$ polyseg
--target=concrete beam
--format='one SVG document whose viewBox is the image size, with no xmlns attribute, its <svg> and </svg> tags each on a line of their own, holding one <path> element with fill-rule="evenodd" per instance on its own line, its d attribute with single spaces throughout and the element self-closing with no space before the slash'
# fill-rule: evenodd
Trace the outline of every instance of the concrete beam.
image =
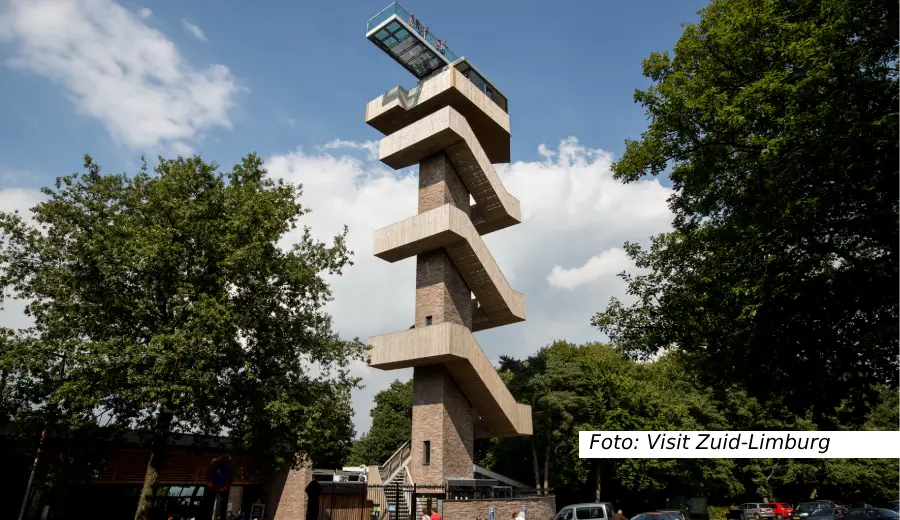
<svg viewBox="0 0 900 520">
<path fill-rule="evenodd" d="M 467 215 L 461 210 L 448 203 L 415 216 L 375 231 L 374 255 L 382 259 L 394 262 L 441 248 L 445 250 L 478 302 L 473 310 L 473 328 L 478 324 L 474 330 L 481 330 L 507 324 L 525 321 L 526 317 L 525 295 L 512 289 L 487 247 Z"/>
<path fill-rule="evenodd" d="M 436 153 L 443 151 L 450 160 L 460 178 L 476 202 L 472 221 L 479 233 L 483 234 L 505 228 L 519 223 L 521 219 L 519 201 L 507 192 L 465 117 L 453 108 L 448 106 L 431 114 L 384 138 L 380 141 L 380 160 L 395 169 L 411 166 Z"/>
<path fill-rule="evenodd" d="M 463 393 L 475 409 L 479 417 L 474 427 L 476 438 L 507 436 L 532 435 L 531 407 L 516 402 L 469 329 L 456 323 L 446 322 L 368 338 L 371 349 L 369 353 L 369 366 L 383 370 L 389 370 L 437 364 L 443 364 Z"/>
<path fill-rule="evenodd" d="M 410 91 L 398 86 L 368 103 L 366 109 L 366 123 L 386 135 L 393 133 L 438 110 L 447 106 L 451 106 L 466 118 L 483 147 L 488 158 L 493 163 L 505 163 L 510 161 L 510 128 L 509 115 L 490 99 L 467 78 L 454 68 L 450 68 L 426 80 Z"/>
</svg>

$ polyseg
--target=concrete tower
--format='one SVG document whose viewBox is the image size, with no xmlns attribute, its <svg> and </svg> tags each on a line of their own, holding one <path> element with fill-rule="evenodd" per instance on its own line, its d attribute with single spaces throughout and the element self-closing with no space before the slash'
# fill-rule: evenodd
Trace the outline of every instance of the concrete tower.
<svg viewBox="0 0 900 520">
<path fill-rule="evenodd" d="M 473 478 L 473 442 L 475 438 L 532 434 L 531 408 L 514 400 L 476 340 L 473 332 L 526 320 L 525 296 L 511 288 L 481 236 L 520 223 L 519 201 L 507 192 L 491 164 L 510 161 L 510 131 L 506 97 L 464 58 L 459 58 L 421 22 L 395 3 L 368 21 L 367 37 L 420 80 L 411 91 L 397 86 L 367 104 L 365 121 L 385 135 L 380 144 L 379 160 L 396 170 L 419 164 L 418 215 L 375 231 L 374 255 L 390 262 L 416 257 L 416 299 L 413 328 L 370 338 L 370 365 L 383 370 L 414 367 L 414 393 L 411 453 L 408 466 L 412 480 L 418 484 L 443 484 L 450 478 Z"/>
</svg>

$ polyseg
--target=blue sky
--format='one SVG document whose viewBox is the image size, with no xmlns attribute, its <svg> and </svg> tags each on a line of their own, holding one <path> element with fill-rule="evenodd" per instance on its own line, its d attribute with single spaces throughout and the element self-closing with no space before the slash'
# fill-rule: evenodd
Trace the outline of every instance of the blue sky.
<svg viewBox="0 0 900 520">
<path fill-rule="evenodd" d="M 355 264 L 331 282 L 335 295 L 328 307 L 342 336 L 359 338 L 406 329 L 412 323 L 414 302 L 414 260 L 389 264 L 372 256 L 373 231 L 416 214 L 416 169 L 392 172 L 372 155 L 381 136 L 364 123 L 365 104 L 397 84 L 413 87 L 415 78 L 364 38 L 366 22 L 389 2 L 85 0 L 0 0 L 0 209 L 26 211 L 43 196 L 36 189 L 51 184 L 54 178 L 80 169 L 82 154 L 89 153 L 109 171 L 136 171 L 139 157 L 197 152 L 228 167 L 250 150 L 264 156 L 271 176 L 304 185 L 303 203 L 314 210 L 302 220 L 324 241 L 348 225 Z M 523 224 L 486 236 L 485 241 L 513 288 L 527 295 L 528 321 L 475 334 L 492 361 L 504 354 L 523 358 L 557 338 L 578 342 L 606 340 L 589 321 L 613 297 L 630 300 L 617 273 L 636 270 L 621 248 L 624 241 L 647 243 L 652 235 L 670 230 L 669 182 L 655 179 L 624 185 L 612 178 L 610 165 L 628 138 L 637 138 L 647 125 L 642 107 L 633 104 L 633 91 L 648 84 L 641 74 L 641 60 L 653 51 L 670 50 L 682 32 L 681 23 L 695 20 L 701 1 L 593 2 L 431 1 L 412 0 L 402 3 L 458 54 L 467 56 L 510 100 L 513 163 L 495 166 L 508 191 L 521 201 Z M 354 369 L 367 386 L 353 395 L 358 432 L 367 430 L 373 394 L 410 371 L 378 372 L 358 363 Z M 29 323 L 22 301 L 11 301 L 0 312 L 0 326 L 23 327 Z M 298 237 L 289 234 L 283 241 L 287 247 Z"/>
<path fill-rule="evenodd" d="M 244 90 L 236 94 L 230 114 L 232 129 L 213 127 L 204 132 L 203 143 L 191 147 L 224 164 L 231 164 L 243 153 L 254 149 L 265 156 L 302 146 L 319 145 L 332 139 L 365 140 L 379 137 L 363 123 L 364 103 L 393 84 L 412 85 L 413 78 L 364 38 L 366 20 L 387 5 L 387 1 L 353 1 L 319 2 L 267 1 L 265 9 L 257 2 L 196 0 L 189 1 L 123 0 L 120 5 L 135 12 L 146 7 L 153 11 L 147 22 L 167 36 L 190 62 L 197 65 L 224 64 Z M 651 52 L 670 48 L 681 33 L 680 22 L 694 20 L 702 1 L 610 2 L 432 1 L 410 0 L 402 4 L 422 19 L 459 54 L 469 57 L 510 99 L 513 130 L 512 158 L 534 160 L 537 145 L 576 135 L 585 144 L 620 154 L 625 137 L 637 137 L 646 125 L 642 109 L 631 101 L 633 90 L 647 84 L 641 73 L 641 60 Z M 117 146 L 98 119 L 80 115 L 62 88 L 41 75 L 3 66 L 0 75 L 0 169 L 35 173 L 33 180 L 20 179 L 17 184 L 46 181 L 80 166 L 80 155 L 89 152 L 111 168 L 124 169 L 139 151 Z M 208 41 L 198 40 L 181 24 L 183 19 L 200 27 Z M 15 55 L 16 40 L 3 42 L 0 51 L 6 60 Z M 13 182 L 5 176 L 0 188 Z"/>
</svg>

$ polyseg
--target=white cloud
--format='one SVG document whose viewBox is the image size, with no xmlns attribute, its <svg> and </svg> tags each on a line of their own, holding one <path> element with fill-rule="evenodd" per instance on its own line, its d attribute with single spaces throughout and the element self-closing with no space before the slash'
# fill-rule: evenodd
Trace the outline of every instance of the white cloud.
<svg viewBox="0 0 900 520">
<path fill-rule="evenodd" d="M 186 20 L 182 19 L 182 23 L 185 28 L 195 37 L 200 40 L 205 42 L 208 41 L 207 38 L 199 26 L 190 22 Z"/>
<path fill-rule="evenodd" d="M 174 141 L 171 146 L 171 150 L 174 155 L 178 155 L 186 157 L 194 154 L 194 149 L 190 146 L 180 141 Z"/>
<path fill-rule="evenodd" d="M 322 149 L 349 149 L 366 150 L 368 154 L 368 159 L 371 160 L 377 159 L 379 154 L 379 142 L 373 140 L 361 142 L 352 141 L 337 139 L 335 139 L 322 146 Z"/>
<path fill-rule="evenodd" d="M 583 285 L 603 280 L 611 276 L 615 276 L 623 271 L 634 267 L 633 263 L 622 248 L 615 247 L 590 258 L 585 264 L 580 267 L 568 269 L 558 265 L 554 266 L 547 278 L 550 286 L 571 290 Z"/>
<path fill-rule="evenodd" d="M 603 309 L 612 295 L 626 300 L 623 282 L 615 276 L 620 271 L 633 269 L 620 247 L 627 240 L 646 243 L 651 235 L 670 229 L 671 216 L 666 201 L 672 191 L 653 180 L 624 185 L 612 178 L 609 153 L 584 147 L 570 137 L 553 149 L 541 147 L 542 162 L 518 162 L 498 168 L 506 188 L 521 201 L 523 223 L 485 236 L 485 241 L 515 289 L 527 295 L 528 321 L 475 334 L 489 358 L 495 362 L 501 354 L 523 358 L 557 338 L 578 342 L 604 339 L 590 324 L 591 315 Z M 418 177 L 413 169 L 395 172 L 372 160 L 333 153 L 328 150 L 373 150 L 372 144 L 335 140 L 311 154 L 301 149 L 266 159 L 269 176 L 304 185 L 301 203 L 313 210 L 301 219 L 321 241 L 339 234 L 345 224 L 349 226 L 348 246 L 354 251 L 354 265 L 347 268 L 343 276 L 330 278 L 335 299 L 327 305 L 338 330 L 348 339 L 404 330 L 414 322 L 415 260 L 409 259 L 392 265 L 373 256 L 373 233 L 377 229 L 416 214 Z M 396 379 L 407 380 L 412 370 L 384 372 L 355 363 L 352 370 L 363 379 L 364 389 L 353 393 L 356 429 L 362 433 L 369 428 L 373 395 Z M 300 230 L 283 239 L 283 247 L 295 242 Z"/>
<path fill-rule="evenodd" d="M 152 10 L 146 7 L 139 9 L 138 13 L 141 18 L 145 20 L 149 19 L 152 15 Z"/>
<path fill-rule="evenodd" d="M 144 10 L 137 14 L 110 0 L 10 0 L 7 7 L 0 12 L 0 40 L 11 41 L 14 45 L 9 65 L 32 72 L 52 80 L 64 88 L 79 112 L 101 121 L 117 142 L 131 149 L 153 148 L 167 142 L 200 138 L 204 132 L 215 127 L 231 128 L 228 112 L 239 88 L 225 65 L 213 65 L 204 70 L 193 67 L 162 32 L 147 25 Z"/>
</svg>

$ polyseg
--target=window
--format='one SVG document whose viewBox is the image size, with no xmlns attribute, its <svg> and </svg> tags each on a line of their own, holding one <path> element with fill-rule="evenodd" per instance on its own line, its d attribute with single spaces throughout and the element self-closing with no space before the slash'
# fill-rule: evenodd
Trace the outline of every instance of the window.
<svg viewBox="0 0 900 520">
<path fill-rule="evenodd" d="M 604 519 L 602 507 L 582 507 L 575 510 L 575 516 L 576 520 L 580 520 L 585 519 L 589 520 L 598 519 Z"/>
<path fill-rule="evenodd" d="M 572 515 L 573 511 L 572 509 L 564 509 L 556 516 L 557 520 L 572 520 L 573 514 Z"/>
<path fill-rule="evenodd" d="M 424 441 L 424 460 L 423 465 L 430 465 L 430 441 Z M 428 320 L 428 324 L 430 324 L 430 319 L 431 317 L 429 315 Z"/>
<path fill-rule="evenodd" d="M 426 325 L 428 326 L 432 325 L 433 320 L 432 316 L 426 316 Z"/>
</svg>

